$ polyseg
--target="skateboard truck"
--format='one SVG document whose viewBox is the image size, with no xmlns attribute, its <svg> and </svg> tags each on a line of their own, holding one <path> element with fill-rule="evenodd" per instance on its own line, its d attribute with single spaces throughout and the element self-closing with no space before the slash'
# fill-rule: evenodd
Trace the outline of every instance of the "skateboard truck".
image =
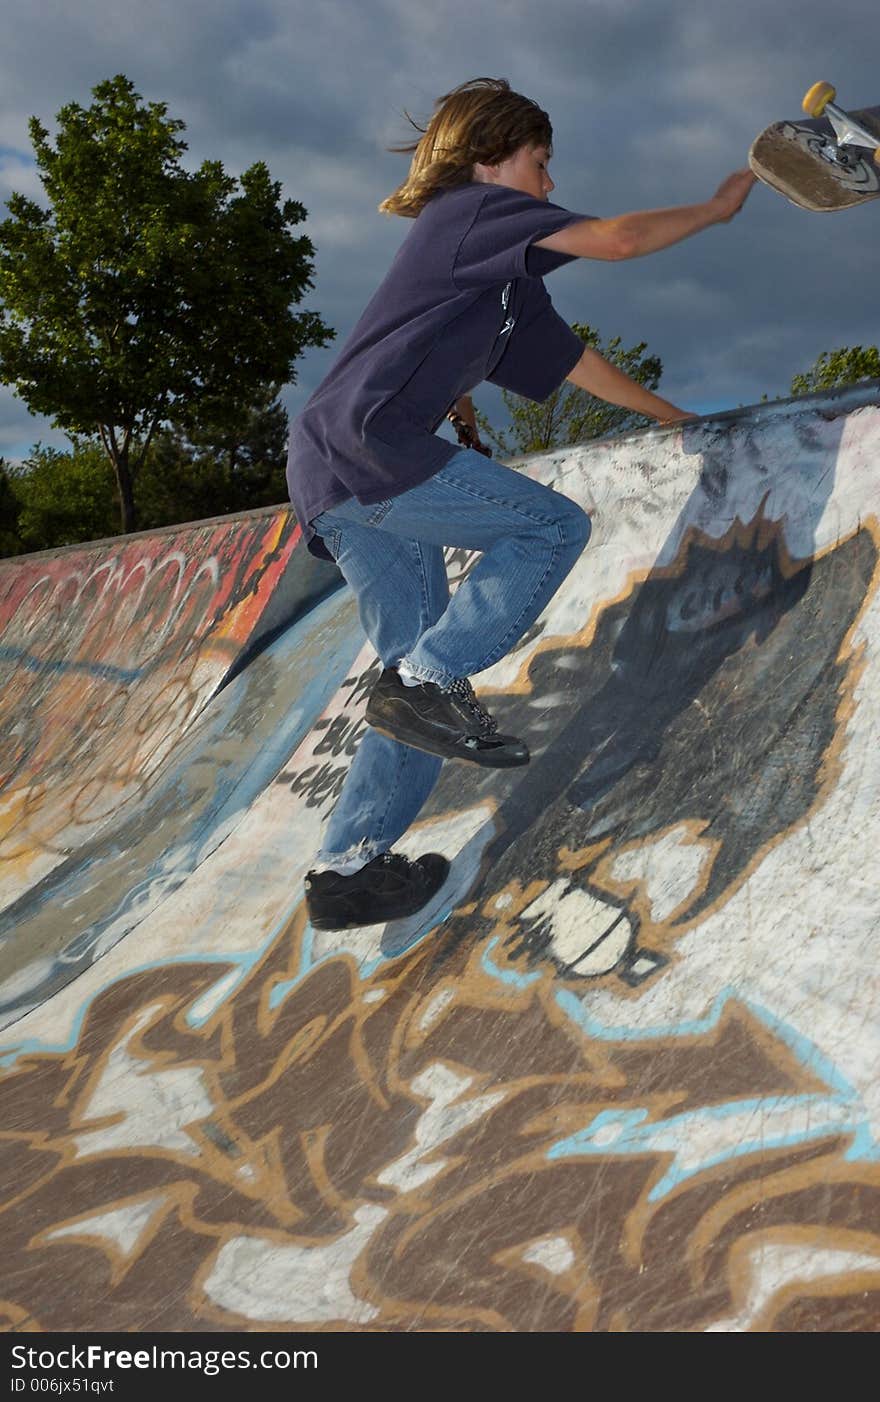
<svg viewBox="0 0 880 1402">
<path fill-rule="evenodd" d="M 880 140 L 857 121 L 834 103 L 836 89 L 829 83 L 822 81 L 813 85 L 805 95 L 802 104 L 803 110 L 812 118 L 825 116 L 832 126 L 837 140 L 828 136 L 817 152 L 824 159 L 834 164 L 846 167 L 852 164 L 849 153 L 841 148 L 855 146 L 872 150 L 874 162 L 880 166 Z"/>
<path fill-rule="evenodd" d="M 802 209 L 823 212 L 843 210 L 880 197 L 880 106 L 862 108 L 849 113 L 834 105 L 835 89 L 827 81 L 814 84 L 804 96 L 802 106 L 808 117 L 774 122 L 755 138 L 749 151 L 749 166 L 759 179 Z"/>
</svg>

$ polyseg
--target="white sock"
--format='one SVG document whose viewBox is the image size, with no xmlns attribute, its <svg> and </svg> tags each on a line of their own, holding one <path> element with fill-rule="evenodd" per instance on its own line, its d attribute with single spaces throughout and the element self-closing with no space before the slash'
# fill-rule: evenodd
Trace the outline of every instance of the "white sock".
<svg viewBox="0 0 880 1402">
<path fill-rule="evenodd" d="M 353 875 L 367 865 L 373 858 L 364 859 L 358 855 L 349 859 L 339 859 L 329 862 L 318 862 L 311 868 L 315 874 L 330 872 L 344 876 Z"/>
<path fill-rule="evenodd" d="M 403 684 L 408 687 L 414 687 L 422 684 L 422 679 L 414 676 L 406 667 L 405 664 L 398 664 L 398 673 Z"/>
</svg>

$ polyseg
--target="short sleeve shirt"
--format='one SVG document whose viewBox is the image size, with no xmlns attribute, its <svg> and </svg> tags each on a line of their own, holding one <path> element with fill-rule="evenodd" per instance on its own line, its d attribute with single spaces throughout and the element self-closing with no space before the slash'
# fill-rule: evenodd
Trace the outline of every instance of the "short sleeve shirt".
<svg viewBox="0 0 880 1402">
<path fill-rule="evenodd" d="M 587 217 L 506 187 L 473 182 L 433 196 L 415 220 L 386 276 L 356 324 L 333 367 L 291 426 L 287 472 L 289 494 L 313 554 L 327 555 L 311 524 L 319 514 L 351 496 L 363 503 L 378 502 L 408 490 L 438 472 L 461 448 L 435 433 L 456 400 L 485 380 L 540 402 L 559 387 L 583 353 L 583 343 L 554 309 L 542 277 L 573 257 L 532 246 L 536 241 Z"/>
</svg>

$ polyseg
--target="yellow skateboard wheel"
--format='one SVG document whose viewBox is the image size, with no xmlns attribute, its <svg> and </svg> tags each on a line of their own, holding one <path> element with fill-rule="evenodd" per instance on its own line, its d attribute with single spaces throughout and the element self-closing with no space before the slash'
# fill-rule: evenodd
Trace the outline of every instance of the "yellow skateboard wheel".
<svg viewBox="0 0 880 1402">
<path fill-rule="evenodd" d="M 836 90 L 831 84 L 821 80 L 815 84 L 808 90 L 803 99 L 802 106 L 805 113 L 814 118 L 821 116 L 825 109 L 826 105 L 836 97 Z"/>
</svg>

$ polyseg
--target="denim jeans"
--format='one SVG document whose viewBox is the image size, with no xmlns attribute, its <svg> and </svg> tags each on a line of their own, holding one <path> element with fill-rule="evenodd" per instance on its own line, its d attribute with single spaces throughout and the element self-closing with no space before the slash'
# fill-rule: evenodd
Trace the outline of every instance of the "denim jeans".
<svg viewBox="0 0 880 1402">
<path fill-rule="evenodd" d="M 443 686 L 488 668 L 508 653 L 553 597 L 590 537 L 590 520 L 576 502 L 473 450 L 462 450 L 431 478 L 399 495 L 366 506 L 351 498 L 320 515 L 313 524 L 357 597 L 361 624 L 385 668 L 403 662 L 411 675 Z M 391 847 L 415 819 L 437 780 L 442 760 L 369 730 L 363 736 L 330 821 L 317 862 L 322 864 L 366 862 Z M 450 599 L 442 548 L 457 547 L 481 551 L 482 556 Z"/>
</svg>

